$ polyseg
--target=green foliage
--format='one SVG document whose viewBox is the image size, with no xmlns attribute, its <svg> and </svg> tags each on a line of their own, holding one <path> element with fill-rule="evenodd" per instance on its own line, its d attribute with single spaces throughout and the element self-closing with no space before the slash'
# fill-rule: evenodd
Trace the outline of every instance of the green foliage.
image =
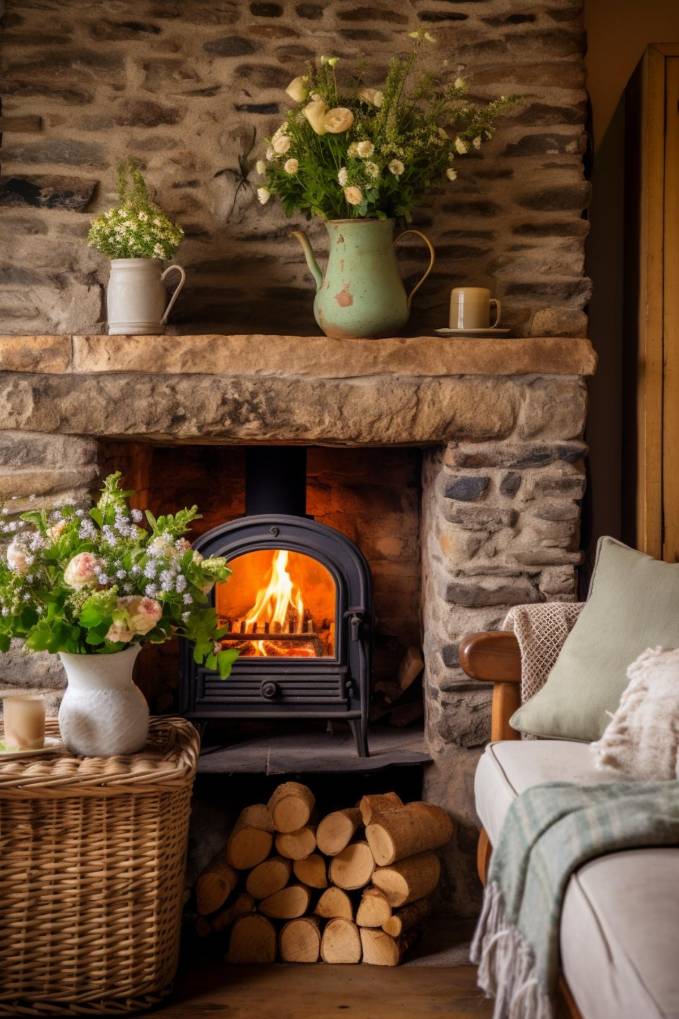
<svg viewBox="0 0 679 1019">
<path fill-rule="evenodd" d="M 121 488 L 121 475 L 119 471 L 106 478 L 96 504 L 87 511 L 72 506 L 55 511 L 35 510 L 13 515 L 5 508 L 0 519 L 0 540 L 7 544 L 0 558 L 0 651 L 7 651 L 13 638 L 23 639 L 26 649 L 36 651 L 109 654 L 141 642 L 161 643 L 179 635 L 193 642 L 195 660 L 217 670 L 222 677 L 228 676 L 238 652 L 223 649 L 219 643 L 222 633 L 209 593 L 216 583 L 225 582 L 231 573 L 224 558 L 203 558 L 183 536 L 199 516 L 196 506 L 156 517 L 142 512 L 129 506 L 132 493 Z"/>
<path fill-rule="evenodd" d="M 93 220 L 88 235 L 88 244 L 110 258 L 148 258 L 168 260 L 173 257 L 184 235 L 182 228 L 168 217 L 151 198 L 143 175 L 132 158 L 119 162 L 117 175 L 118 205 Z"/>
<path fill-rule="evenodd" d="M 337 57 L 321 57 L 320 66 L 310 65 L 306 74 L 293 80 L 287 90 L 297 103 L 269 141 L 264 158 L 256 166 L 263 180 L 257 194 L 263 205 L 273 196 L 278 197 L 287 215 L 301 213 L 325 219 L 374 217 L 410 220 L 414 205 L 434 187 L 450 185 L 457 177 L 455 159 L 478 149 L 493 136 L 495 122 L 517 99 L 503 96 L 483 106 L 468 101 L 463 79 L 448 83 L 445 71 L 435 73 L 422 68 L 425 48 L 436 41 L 428 31 L 409 33 L 414 43 L 408 55 L 392 57 L 383 89 L 368 88 L 359 77 L 346 92 L 338 87 L 335 69 Z"/>
</svg>

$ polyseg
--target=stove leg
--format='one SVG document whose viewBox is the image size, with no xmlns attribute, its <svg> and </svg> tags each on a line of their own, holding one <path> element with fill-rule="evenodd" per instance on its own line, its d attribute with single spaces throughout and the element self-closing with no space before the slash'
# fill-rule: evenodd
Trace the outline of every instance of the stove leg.
<svg viewBox="0 0 679 1019">
<path fill-rule="evenodd" d="M 370 757 L 369 751 L 367 731 L 367 723 L 365 719 L 349 719 L 349 723 L 355 742 L 358 757 Z"/>
</svg>

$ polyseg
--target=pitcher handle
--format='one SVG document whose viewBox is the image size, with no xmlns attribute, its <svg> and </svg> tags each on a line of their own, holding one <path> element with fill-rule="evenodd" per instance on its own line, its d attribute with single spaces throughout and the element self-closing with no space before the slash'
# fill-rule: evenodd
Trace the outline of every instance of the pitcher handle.
<svg viewBox="0 0 679 1019">
<path fill-rule="evenodd" d="M 435 250 L 432 244 L 426 235 L 422 232 L 413 228 L 408 228 L 395 238 L 394 244 L 398 243 L 402 238 L 408 234 L 412 234 L 416 235 L 423 240 L 429 252 L 430 260 L 428 266 L 407 297 L 408 308 L 410 309 L 412 299 L 417 291 L 425 281 L 429 275 L 435 263 Z"/>
<path fill-rule="evenodd" d="M 186 282 L 186 274 L 184 269 L 180 265 L 173 264 L 164 270 L 161 275 L 161 281 L 164 281 L 168 274 L 174 270 L 178 271 L 180 275 L 180 279 L 168 303 L 161 319 L 161 324 L 166 324 L 170 312 Z"/>
</svg>

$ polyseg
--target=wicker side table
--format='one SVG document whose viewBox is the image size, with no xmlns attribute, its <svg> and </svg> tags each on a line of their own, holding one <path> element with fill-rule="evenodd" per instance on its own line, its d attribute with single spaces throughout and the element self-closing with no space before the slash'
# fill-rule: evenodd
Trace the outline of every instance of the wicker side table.
<svg viewBox="0 0 679 1019">
<path fill-rule="evenodd" d="M 177 963 L 191 793 L 199 750 L 199 736 L 191 724 L 180 718 L 152 719 L 148 747 L 138 755 L 110 758 L 80 758 L 62 754 L 0 762 L 0 1015 L 87 1015 L 131 1012 L 152 1006 L 169 992 Z M 48 722 L 48 732 L 56 733 L 56 722 Z"/>
</svg>

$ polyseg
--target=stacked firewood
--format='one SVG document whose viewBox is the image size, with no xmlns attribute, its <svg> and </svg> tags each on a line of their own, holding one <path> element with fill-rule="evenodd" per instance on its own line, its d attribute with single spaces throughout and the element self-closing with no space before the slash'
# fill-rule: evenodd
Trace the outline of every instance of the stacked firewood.
<svg viewBox="0 0 679 1019">
<path fill-rule="evenodd" d="M 295 782 L 286 782 L 276 788 L 268 803 L 248 806 L 241 813 L 225 847 L 200 874 L 195 886 L 196 930 L 201 937 L 229 932 L 227 961 L 233 963 L 312 962 L 397 965 L 417 937 L 430 910 L 441 869 L 436 851 L 452 838 L 453 824 L 444 810 L 426 802 L 403 803 L 396 793 L 363 796 L 358 806 L 329 813 L 315 825 L 315 800 L 310 788 Z"/>
</svg>

